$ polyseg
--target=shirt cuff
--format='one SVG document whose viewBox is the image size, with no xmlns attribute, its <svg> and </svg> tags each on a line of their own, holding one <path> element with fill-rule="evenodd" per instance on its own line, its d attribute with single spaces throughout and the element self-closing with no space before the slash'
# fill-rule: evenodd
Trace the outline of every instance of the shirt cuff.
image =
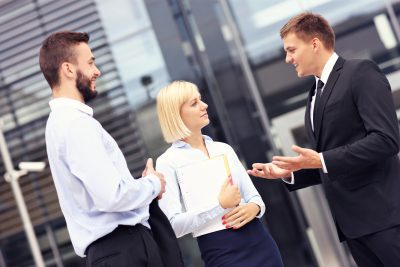
<svg viewBox="0 0 400 267">
<path fill-rule="evenodd" d="M 221 207 L 219 203 L 218 204 L 218 205 L 211 210 L 210 213 L 212 217 L 216 217 L 221 214 L 225 213 L 227 210 Z"/>
<path fill-rule="evenodd" d="M 328 173 L 325 163 L 324 158 L 322 153 L 319 153 L 320 158 L 323 168 L 322 166 L 323 173 Z"/>
<path fill-rule="evenodd" d="M 288 184 L 294 184 L 294 179 L 295 181 L 294 177 L 294 173 L 292 171 L 291 173 L 291 177 L 281 178 L 282 180 L 283 181 Z"/>
<path fill-rule="evenodd" d="M 145 176 L 145 178 L 150 179 L 149 180 L 153 186 L 153 189 L 152 194 L 153 198 L 157 197 L 161 190 L 161 183 L 159 178 L 154 174 L 149 174 Z"/>
<path fill-rule="evenodd" d="M 266 207 L 265 209 L 265 204 L 264 206 L 261 202 L 260 204 L 257 200 L 250 200 L 249 203 L 253 203 L 260 207 L 260 211 L 256 217 L 259 218 L 260 218 L 264 215 Z"/>
<path fill-rule="evenodd" d="M 204 212 L 208 218 L 213 219 L 217 217 L 225 214 L 231 210 L 229 209 L 225 209 L 221 207 L 219 203 L 218 204 L 210 209 L 211 208 L 207 208 Z"/>
</svg>

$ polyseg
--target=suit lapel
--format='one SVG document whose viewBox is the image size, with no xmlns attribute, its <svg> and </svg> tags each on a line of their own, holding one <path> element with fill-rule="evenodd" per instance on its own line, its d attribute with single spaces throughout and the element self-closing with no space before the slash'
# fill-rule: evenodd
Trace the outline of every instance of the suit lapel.
<svg viewBox="0 0 400 267">
<path fill-rule="evenodd" d="M 331 73 L 330 74 L 322 94 L 321 96 L 320 103 L 317 110 L 316 111 L 316 118 L 314 127 L 314 131 L 316 140 L 318 140 L 321 128 L 324 111 L 326 104 L 339 77 L 341 72 L 342 67 L 345 61 L 343 58 L 339 57 L 333 68 Z"/>
</svg>

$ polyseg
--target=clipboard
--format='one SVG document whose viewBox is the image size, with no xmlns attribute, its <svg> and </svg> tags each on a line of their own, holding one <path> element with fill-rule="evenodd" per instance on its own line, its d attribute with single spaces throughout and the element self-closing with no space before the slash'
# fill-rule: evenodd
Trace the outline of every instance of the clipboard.
<svg viewBox="0 0 400 267">
<path fill-rule="evenodd" d="M 177 169 L 177 176 L 184 204 L 187 211 L 199 211 L 212 206 L 218 203 L 218 198 L 222 185 L 230 175 L 230 171 L 228 161 L 226 155 L 219 155 L 203 161 L 200 161 L 186 165 Z M 193 232 L 193 236 L 195 237 L 221 230 L 225 230 L 226 228 L 222 223 L 220 216 L 218 216 L 199 229 Z"/>
</svg>

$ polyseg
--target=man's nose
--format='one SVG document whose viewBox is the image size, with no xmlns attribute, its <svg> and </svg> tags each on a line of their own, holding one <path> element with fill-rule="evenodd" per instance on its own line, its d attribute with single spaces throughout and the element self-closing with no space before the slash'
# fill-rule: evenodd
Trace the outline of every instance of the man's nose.
<svg viewBox="0 0 400 267">
<path fill-rule="evenodd" d="M 291 63 L 292 59 L 292 57 L 291 56 L 287 54 L 285 59 L 286 63 Z"/>
<path fill-rule="evenodd" d="M 95 73 L 96 77 L 99 77 L 101 74 L 101 72 L 97 67 L 96 65 L 95 69 Z"/>
</svg>

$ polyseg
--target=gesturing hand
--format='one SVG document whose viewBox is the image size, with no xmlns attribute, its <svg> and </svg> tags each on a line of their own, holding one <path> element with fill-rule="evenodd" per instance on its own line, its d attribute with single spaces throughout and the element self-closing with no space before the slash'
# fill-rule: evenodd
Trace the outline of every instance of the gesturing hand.
<svg viewBox="0 0 400 267">
<path fill-rule="evenodd" d="M 161 199 L 163 194 L 164 192 L 165 194 L 165 186 L 166 182 L 163 174 L 156 171 L 155 170 L 153 166 L 153 161 L 150 157 L 147 161 L 145 168 L 142 173 L 142 177 L 150 174 L 154 174 L 155 175 L 160 179 L 161 189 L 157 197 L 157 199 Z"/>
<path fill-rule="evenodd" d="M 225 209 L 230 208 L 237 206 L 240 202 L 241 200 L 241 196 L 240 191 L 237 185 L 233 184 L 232 185 L 232 180 L 230 176 L 224 183 L 221 188 L 221 190 L 218 199 L 221 207 Z"/>
<path fill-rule="evenodd" d="M 238 206 L 226 214 L 222 217 L 223 223 L 226 227 L 227 228 L 239 229 L 249 222 L 255 218 L 260 211 L 260 207 L 256 204 L 251 202 L 250 203 L 242 204 Z"/>
<path fill-rule="evenodd" d="M 290 177 L 291 175 L 291 171 L 286 170 L 279 167 L 271 163 L 255 163 L 251 166 L 254 169 L 246 171 L 251 175 L 257 177 L 269 179 L 274 179 Z"/>
<path fill-rule="evenodd" d="M 274 156 L 272 163 L 282 169 L 288 170 L 293 172 L 302 169 L 313 169 L 322 168 L 322 163 L 319 154 L 315 151 L 311 149 L 304 148 L 294 145 L 292 147 L 293 151 L 300 155 L 294 157 Z"/>
</svg>

